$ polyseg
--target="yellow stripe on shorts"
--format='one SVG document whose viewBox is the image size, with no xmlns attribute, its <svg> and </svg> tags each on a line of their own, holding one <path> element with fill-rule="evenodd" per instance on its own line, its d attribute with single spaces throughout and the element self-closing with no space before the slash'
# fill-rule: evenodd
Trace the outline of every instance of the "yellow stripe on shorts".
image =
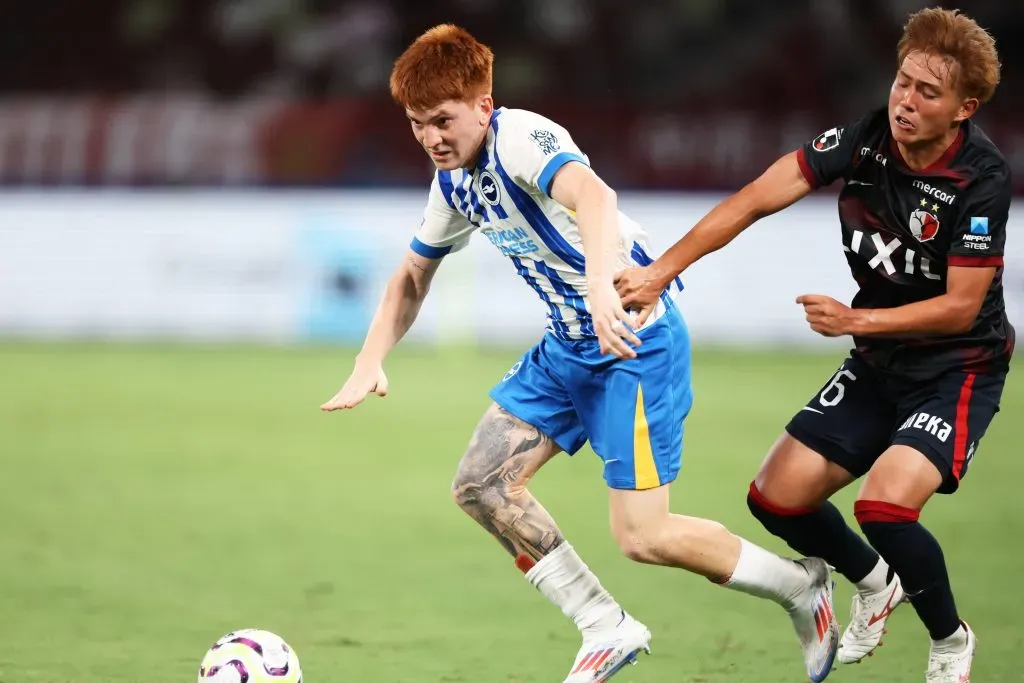
<svg viewBox="0 0 1024 683">
<path fill-rule="evenodd" d="M 637 392 L 637 398 L 634 425 L 634 464 L 635 486 L 637 490 L 649 489 L 658 487 L 662 484 L 655 464 L 645 412 L 642 389 L 638 383 Z"/>
</svg>

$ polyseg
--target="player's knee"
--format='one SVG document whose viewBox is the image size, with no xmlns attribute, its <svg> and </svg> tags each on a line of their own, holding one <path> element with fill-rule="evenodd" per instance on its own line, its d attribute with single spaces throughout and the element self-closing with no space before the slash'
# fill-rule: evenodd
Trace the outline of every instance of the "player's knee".
<svg viewBox="0 0 1024 683">
<path fill-rule="evenodd" d="M 755 507 L 762 511 L 770 511 L 793 510 L 803 508 L 812 508 L 814 504 L 828 498 L 828 493 L 820 495 L 816 490 L 819 486 L 819 482 L 809 479 L 802 479 L 793 478 L 788 481 L 782 478 L 772 476 L 765 472 L 761 472 L 751 484 L 748 493 L 748 505 L 755 517 L 759 514 Z"/>
<path fill-rule="evenodd" d="M 866 533 L 869 526 L 878 523 L 904 524 L 908 523 L 912 524 L 918 522 L 920 515 L 920 510 L 880 500 L 858 499 L 854 506 L 854 513 L 858 523 Z"/>
<path fill-rule="evenodd" d="M 454 501 L 460 508 L 477 510 L 500 507 L 510 500 L 514 500 L 525 491 L 525 483 L 516 479 L 508 480 L 500 476 L 486 475 L 469 468 L 461 467 L 456 471 L 451 487 L 451 491 Z"/>
<path fill-rule="evenodd" d="M 756 501 L 765 510 L 785 510 L 814 509 L 830 498 L 832 494 L 849 484 L 854 478 L 847 470 L 786 433 L 779 440 L 772 448 L 756 476 L 750 492 L 760 494 Z M 753 513 L 758 517 L 758 512 L 751 508 Z"/>
<path fill-rule="evenodd" d="M 622 553 L 632 561 L 649 564 L 661 564 L 661 559 L 664 555 L 663 542 L 664 533 L 663 526 L 649 521 L 643 524 L 637 524 L 630 520 L 620 520 L 612 524 L 612 533 Z"/>
<path fill-rule="evenodd" d="M 623 555 L 633 561 L 641 563 L 656 564 L 658 555 L 657 543 L 647 534 L 621 532 L 614 535 Z"/>
<path fill-rule="evenodd" d="M 813 508 L 781 505 L 763 493 L 756 481 L 750 484 L 747 497 L 748 508 L 753 516 L 771 533 L 776 534 L 780 523 L 790 518 L 815 512 Z"/>
</svg>

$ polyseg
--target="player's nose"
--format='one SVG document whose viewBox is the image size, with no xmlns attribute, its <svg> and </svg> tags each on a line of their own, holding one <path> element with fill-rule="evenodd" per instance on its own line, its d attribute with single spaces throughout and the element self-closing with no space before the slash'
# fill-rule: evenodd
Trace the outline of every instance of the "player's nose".
<svg viewBox="0 0 1024 683">
<path fill-rule="evenodd" d="M 423 145 L 429 149 L 434 148 L 441 144 L 442 139 L 439 133 L 435 128 L 429 126 L 425 128 L 423 135 Z"/>
</svg>

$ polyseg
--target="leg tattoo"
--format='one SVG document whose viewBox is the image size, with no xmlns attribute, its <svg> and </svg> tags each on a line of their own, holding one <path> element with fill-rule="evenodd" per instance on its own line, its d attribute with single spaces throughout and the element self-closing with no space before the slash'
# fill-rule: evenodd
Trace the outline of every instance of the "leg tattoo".
<svg viewBox="0 0 1024 683">
<path fill-rule="evenodd" d="M 458 505 L 494 536 L 513 557 L 524 555 L 536 561 L 559 546 L 564 538 L 549 514 L 525 488 L 531 476 L 559 450 L 556 444 L 535 428 L 519 420 L 497 406 L 492 406 L 481 420 L 459 465 L 453 485 L 453 493 Z"/>
</svg>

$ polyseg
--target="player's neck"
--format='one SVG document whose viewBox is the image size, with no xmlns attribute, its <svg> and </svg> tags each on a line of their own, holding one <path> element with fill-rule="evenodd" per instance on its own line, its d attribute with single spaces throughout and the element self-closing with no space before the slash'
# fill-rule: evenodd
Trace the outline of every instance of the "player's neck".
<svg viewBox="0 0 1024 683">
<path fill-rule="evenodd" d="M 905 164 L 913 171 L 922 171 L 932 166 L 946 155 L 952 146 L 957 143 L 962 131 L 959 126 L 950 130 L 942 137 L 919 146 L 908 147 L 901 143 L 897 143 L 898 150 Z"/>
<path fill-rule="evenodd" d="M 478 165 L 483 149 L 486 144 L 487 136 L 487 129 L 484 129 L 483 134 L 476 145 L 475 150 L 468 158 L 463 168 L 466 170 L 471 171 Z"/>
</svg>

